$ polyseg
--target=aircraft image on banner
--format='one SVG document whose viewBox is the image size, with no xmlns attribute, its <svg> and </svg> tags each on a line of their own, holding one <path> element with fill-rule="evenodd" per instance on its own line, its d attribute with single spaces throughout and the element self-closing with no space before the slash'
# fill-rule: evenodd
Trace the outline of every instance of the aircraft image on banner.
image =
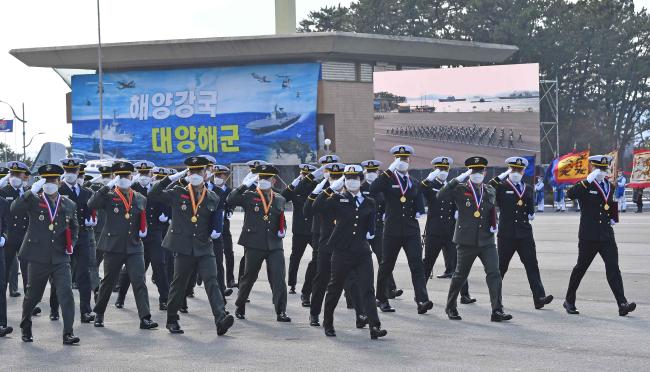
<svg viewBox="0 0 650 372">
<path fill-rule="evenodd" d="M 259 82 L 262 83 L 269 83 L 271 82 L 266 75 L 263 75 L 261 76 L 256 73 L 252 72 L 254 73 L 251 73 L 251 76 Z"/>
</svg>

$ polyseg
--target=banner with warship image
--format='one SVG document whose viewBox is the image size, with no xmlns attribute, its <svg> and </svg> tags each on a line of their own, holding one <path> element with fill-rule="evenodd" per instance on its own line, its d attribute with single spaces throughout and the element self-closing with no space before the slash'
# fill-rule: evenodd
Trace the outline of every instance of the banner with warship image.
<svg viewBox="0 0 650 372">
<path fill-rule="evenodd" d="M 262 159 L 277 164 L 296 164 L 316 161 L 317 139 L 316 120 L 317 88 L 320 75 L 320 64 L 316 63 L 246 66 L 118 72 L 105 73 L 103 80 L 103 129 L 101 133 L 105 157 L 122 158 L 131 160 L 146 159 L 162 166 L 181 165 L 186 157 L 197 154 L 210 154 L 223 164 L 239 163 L 252 159 Z M 74 153 L 84 156 L 87 160 L 99 158 L 99 145 L 100 137 L 98 76 L 94 74 L 72 76 L 72 147 Z"/>
</svg>

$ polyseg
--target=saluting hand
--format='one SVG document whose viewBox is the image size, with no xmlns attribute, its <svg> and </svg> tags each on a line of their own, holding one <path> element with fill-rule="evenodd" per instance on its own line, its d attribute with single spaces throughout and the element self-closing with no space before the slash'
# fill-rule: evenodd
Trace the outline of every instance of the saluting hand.
<svg viewBox="0 0 650 372">
<path fill-rule="evenodd" d="M 432 182 L 435 178 L 440 172 L 440 169 L 435 169 L 434 171 L 430 172 L 426 179 L 427 181 Z"/>
<path fill-rule="evenodd" d="M 312 194 L 318 194 L 323 191 L 324 186 L 327 181 L 327 179 L 323 179 L 314 189 L 312 192 Z"/>
<path fill-rule="evenodd" d="M 472 172 L 471 168 L 470 170 L 469 168 L 467 171 L 456 177 L 456 181 L 457 180 L 460 182 L 464 182 L 469 176 Z"/>
<path fill-rule="evenodd" d="M 314 179 L 318 179 L 322 178 L 324 173 L 325 167 L 325 165 L 322 165 L 321 167 L 311 173 L 314 178 Z"/>
<path fill-rule="evenodd" d="M 169 179 L 173 182 L 175 182 L 179 180 L 187 174 L 188 170 L 189 169 L 185 169 L 185 170 L 169 176 Z"/>
<path fill-rule="evenodd" d="M 112 179 L 112 180 L 108 182 L 106 186 L 110 188 L 114 188 L 121 177 L 118 175 Z"/>
<path fill-rule="evenodd" d="M 587 176 L 587 180 L 589 183 L 593 182 L 602 171 L 599 169 L 595 169 Z"/>
<path fill-rule="evenodd" d="M 392 172 L 394 172 L 401 160 L 399 158 L 395 158 L 393 162 L 389 165 L 388 169 Z"/>
<path fill-rule="evenodd" d="M 342 189 L 344 185 L 345 179 L 344 177 L 340 177 L 332 183 L 331 182 L 330 187 L 333 191 L 337 191 L 337 192 Z"/>
<path fill-rule="evenodd" d="M 32 193 L 36 194 L 37 193 L 41 190 L 43 186 L 46 182 L 46 180 L 45 178 L 41 178 L 32 185 L 31 188 Z"/>
<path fill-rule="evenodd" d="M 505 179 L 512 171 L 510 168 L 509 169 L 499 175 L 498 178 L 501 180 Z"/>
</svg>

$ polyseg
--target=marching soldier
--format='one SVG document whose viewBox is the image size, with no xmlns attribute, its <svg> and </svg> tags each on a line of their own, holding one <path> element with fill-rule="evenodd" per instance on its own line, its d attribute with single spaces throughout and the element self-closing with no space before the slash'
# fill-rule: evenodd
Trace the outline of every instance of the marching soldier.
<svg viewBox="0 0 650 372">
<path fill-rule="evenodd" d="M 304 189 L 302 193 L 297 193 L 295 190 L 303 178 L 312 172 L 316 170 L 315 166 L 308 164 L 299 164 L 300 174 L 287 187 L 281 194 L 285 198 L 287 202 L 292 202 L 293 206 L 292 239 L 292 244 L 288 274 L 288 286 L 290 287 L 289 294 L 296 294 L 295 289 L 300 262 L 304 254 L 307 245 L 313 246 L 311 239 L 311 230 L 312 218 L 304 215 L 303 208 L 306 200 L 309 195 Z M 302 292 L 309 294 L 312 290 L 306 291 L 307 286 L 311 288 L 314 268 L 314 264 L 308 265 Z"/>
<path fill-rule="evenodd" d="M 38 168 L 40 179 L 32 185 L 31 190 L 27 191 L 12 203 L 11 208 L 13 215 L 28 215 L 29 222 L 26 234 L 19 253 L 19 259 L 28 263 L 29 269 L 27 290 L 24 298 L 21 324 L 22 342 L 33 342 L 31 316 L 35 307 L 41 299 L 49 278 L 51 277 L 59 299 L 63 318 L 63 344 L 68 345 L 76 344 L 81 340 L 73 334 L 75 310 L 70 264 L 70 260 L 78 235 L 78 226 L 75 203 L 59 193 L 60 177 L 65 171 L 59 166 L 54 164 L 47 164 Z M 38 195 L 42 188 L 43 193 Z"/>
<path fill-rule="evenodd" d="M 414 154 L 413 147 L 406 145 L 393 146 L 390 151 L 395 159 L 388 169 L 381 174 L 371 185 L 370 190 L 373 195 L 383 193 L 386 203 L 386 216 L 383 243 L 383 254 L 377 277 L 377 298 L 381 312 L 395 312 L 388 302 L 388 283 L 401 248 L 405 251 L 411 274 L 418 314 L 424 314 L 433 307 L 433 303 L 429 300 L 422 261 L 422 251 L 418 218 L 424 214 L 424 203 L 420 187 L 418 182 L 411 180 L 408 171 L 410 156 Z"/>
<path fill-rule="evenodd" d="M 444 156 L 433 158 L 432 163 L 435 169 L 422 182 L 422 190 L 428 205 L 427 217 L 425 231 L 425 256 L 423 262 L 426 280 L 430 279 L 435 262 L 442 251 L 445 262 L 445 273 L 438 278 L 447 278 L 447 272 L 453 274 L 456 267 L 456 246 L 453 241 L 453 236 L 456 218 L 457 209 L 453 200 L 440 198 L 438 194 L 441 188 L 445 185 L 450 167 L 454 159 Z M 461 289 L 461 304 L 469 304 L 477 301 L 469 295 L 468 284 L 466 281 Z"/>
<path fill-rule="evenodd" d="M 95 226 L 93 227 L 94 233 L 94 237 L 90 255 L 95 257 L 94 266 L 91 272 L 91 278 L 93 290 L 96 298 L 98 293 L 100 281 L 98 270 L 103 258 L 103 252 L 98 250 L 97 244 L 101 235 L 106 219 L 106 213 L 102 210 L 95 210 Z M 101 166 L 97 168 L 101 174 L 91 180 L 88 187 L 94 192 L 96 192 L 112 180 L 112 166 Z"/>
<path fill-rule="evenodd" d="M 4 253 L 4 248 L 6 241 L 6 232 L 8 227 L 9 213 L 9 203 L 4 198 L 0 198 L 0 289 L 3 293 L 0 293 L 0 337 L 3 337 L 13 332 L 13 328 L 7 325 L 7 313 L 6 290 L 7 283 L 6 279 L 7 277 L 5 273 L 6 269 Z M 8 174 L 7 168 L 0 168 L 0 172 L 6 170 Z"/>
<path fill-rule="evenodd" d="M 194 273 L 199 274 L 204 283 L 204 287 L 210 303 L 218 335 L 224 335 L 234 323 L 234 318 L 225 311 L 223 295 L 218 285 L 216 261 L 214 257 L 213 239 L 217 239 L 223 225 L 223 211 L 219 209 L 219 197 L 205 186 L 205 169 L 209 162 L 205 157 L 196 156 L 185 159 L 186 170 L 164 178 L 153 186 L 149 194 L 151 199 L 171 206 L 171 224 L 163 241 L 163 247 L 174 253 L 174 276 L 171 283 L 167 314 L 166 328 L 173 334 L 184 334 L 178 322 L 179 318 L 178 312 L 184 303 L 188 284 Z M 170 187 L 172 183 L 177 181 L 186 176 L 187 186 L 178 183 Z"/>
<path fill-rule="evenodd" d="M 458 218 L 456 222 L 453 242 L 457 245 L 457 262 L 450 286 L 446 308 L 446 313 L 451 320 L 461 320 L 457 310 L 457 298 L 460 291 L 467 280 L 472 265 L 477 257 L 482 261 L 486 274 L 492 310 L 491 321 L 496 322 L 504 321 L 512 319 L 512 315 L 504 313 L 502 305 L 502 281 L 499 269 L 499 259 L 494 240 L 494 234 L 497 230 L 496 215 L 496 193 L 493 187 L 483 183 L 485 169 L 488 163 L 487 159 L 478 156 L 466 159 L 465 164 L 468 170 L 442 187 L 438 193 L 438 197 L 453 200 L 458 211 Z M 469 177 L 469 182 L 463 182 Z"/>
<path fill-rule="evenodd" d="M 255 173 L 250 173 L 243 179 L 243 184 L 228 195 L 227 203 L 233 206 L 241 206 L 244 210 L 244 223 L 238 244 L 244 246 L 245 268 L 239 286 L 235 315 L 240 319 L 245 319 L 245 305 L 251 290 L 258 276 L 262 264 L 265 260 L 272 290 L 273 300 L 278 322 L 288 322 L 292 321 L 286 314 L 287 291 L 285 279 L 285 265 L 282 241 L 286 233 L 286 228 L 284 216 L 285 198 L 271 190 L 278 171 L 273 165 L 258 165 Z M 250 189 L 257 180 L 257 186 L 254 192 Z"/>
<path fill-rule="evenodd" d="M 505 160 L 508 170 L 491 180 L 490 185 L 496 189 L 496 202 L 500 212 L 497 240 L 500 273 L 503 279 L 507 271 L 509 264 L 515 252 L 517 252 L 524 266 L 532 293 L 535 308 L 540 309 L 553 300 L 553 295 L 546 295 L 541 279 L 536 255 L 535 242 L 530 221 L 534 220 L 535 207 L 532 187 L 522 181 L 524 171 L 528 165 L 528 160 L 522 157 L 511 157 Z"/>
<path fill-rule="evenodd" d="M 91 197 L 88 203 L 89 207 L 98 210 L 103 210 L 107 218 L 99 240 L 97 249 L 103 252 L 104 270 L 104 277 L 101 282 L 94 311 L 96 315 L 94 327 L 104 327 L 104 314 L 114 286 L 119 277 L 121 267 L 125 265 L 132 285 L 140 320 L 140 329 L 153 329 L 158 327 L 157 323 L 151 320 L 148 295 L 145 279 L 144 249 L 142 240 L 147 234 L 146 209 L 146 198 L 131 188 L 132 182 L 132 174 L 135 170 L 131 163 L 118 161 L 113 164 L 112 171 L 115 177 Z"/>
<path fill-rule="evenodd" d="M 577 265 L 573 268 L 570 278 L 565 301 L 563 305 L 568 314 L 579 314 L 575 305 L 577 289 L 589 266 L 597 254 L 601 256 L 605 264 L 607 280 L 618 304 L 620 316 L 624 316 L 636 309 L 636 303 L 628 302 L 624 294 L 623 283 L 618 263 L 618 250 L 612 226 L 618 222 L 618 207 L 613 199 L 612 185 L 607 178 L 607 172 L 612 160 L 611 156 L 601 155 L 589 156 L 590 164 L 592 171 L 585 180 L 579 182 L 570 188 L 567 194 L 570 199 L 579 201 L 581 208 Z"/>
<path fill-rule="evenodd" d="M 220 236 L 213 241 L 216 260 L 219 286 L 224 296 L 227 297 L 233 293 L 232 286 L 234 283 L 234 276 L 233 272 L 234 266 L 234 259 L 232 245 L 232 236 L 230 230 L 230 218 L 233 208 L 225 202 L 229 194 L 232 190 L 227 186 L 226 181 L 230 174 L 230 169 L 224 165 L 214 164 L 213 173 L 209 185 L 219 198 L 221 206 L 220 207 L 223 211 L 223 225 Z M 225 260 L 226 266 L 224 271 L 224 262 Z"/>
<path fill-rule="evenodd" d="M 376 206 L 375 233 L 373 239 L 369 240 L 372 250 L 377 259 L 378 266 L 382 259 L 383 239 L 384 224 L 385 202 L 384 196 L 380 193 L 375 195 L 371 194 L 370 189 L 371 184 L 379 177 L 379 168 L 383 163 L 377 160 L 366 160 L 360 163 L 364 170 L 364 180 L 361 186 L 361 191 L 363 196 L 370 196 L 375 200 Z M 401 296 L 404 290 L 397 288 L 392 273 L 389 278 L 388 289 L 389 287 L 389 294 L 388 298 L 391 299 Z"/>
<path fill-rule="evenodd" d="M 372 340 L 385 336 L 387 331 L 381 329 L 376 307 L 373 284 L 374 274 L 372 260 L 372 252 L 368 243 L 374 236 L 375 232 L 374 227 L 376 216 L 376 208 L 374 200 L 369 197 L 365 197 L 361 192 L 361 182 L 363 178 L 363 167 L 359 165 L 347 165 L 344 171 L 344 177 L 332 183 L 328 189 L 317 197 L 314 208 L 327 210 L 334 216 L 336 224 L 327 244 L 332 249 L 331 262 L 331 274 L 326 293 L 323 325 L 326 336 L 332 337 L 336 335 L 333 324 L 334 312 L 349 274 L 354 273 L 364 308 L 367 310 L 367 318 L 370 325 L 370 335 Z M 344 185 L 346 192 L 337 193 Z M 320 203 L 324 203 L 322 207 L 318 207 Z"/>
</svg>

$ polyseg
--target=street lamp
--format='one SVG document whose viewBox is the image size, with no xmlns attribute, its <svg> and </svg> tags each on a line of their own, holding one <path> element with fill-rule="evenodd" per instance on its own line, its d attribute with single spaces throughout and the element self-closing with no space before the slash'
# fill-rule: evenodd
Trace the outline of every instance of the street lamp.
<svg viewBox="0 0 650 372">
<path fill-rule="evenodd" d="M 39 135 L 45 134 L 44 132 L 40 132 L 36 134 L 35 134 L 32 136 L 27 144 L 23 146 L 23 150 L 30 146 L 34 138 Z"/>
<path fill-rule="evenodd" d="M 10 108 L 15 119 L 21 122 L 22 124 L 23 149 L 23 160 L 24 162 L 26 158 L 25 145 L 25 125 L 27 121 L 25 120 L 24 103 L 22 103 L 22 117 L 19 117 L 13 107 L 8 103 L 4 101 L 0 100 L 0 103 L 4 103 L 6 105 Z"/>
</svg>

